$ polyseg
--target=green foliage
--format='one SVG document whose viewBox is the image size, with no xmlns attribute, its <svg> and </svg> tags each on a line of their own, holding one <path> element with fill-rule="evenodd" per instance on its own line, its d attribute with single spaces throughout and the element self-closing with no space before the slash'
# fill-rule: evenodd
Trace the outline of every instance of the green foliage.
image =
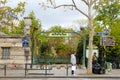
<svg viewBox="0 0 120 80">
<path fill-rule="evenodd" d="M 7 0 L 2 0 L 0 3 L 2 5 L 3 4 L 2 8 L 0 9 L 0 19 L 2 19 L 3 17 L 5 17 L 5 16 L 7 12 L 12 12 L 15 13 L 16 16 L 18 16 L 18 14 L 23 15 L 25 11 L 25 8 L 24 8 L 26 3 L 25 2 L 20 2 L 20 3 L 18 3 L 18 5 L 16 7 L 13 8 L 9 6 L 6 7 L 5 5 L 7 3 Z M 6 16 L 8 19 L 11 19 L 11 17 L 10 16 Z M 3 16 L 4 15 L 4 16 Z M 9 21 L 9 20 L 8 20 Z"/>
<path fill-rule="evenodd" d="M 50 46 L 55 48 L 57 56 L 62 56 L 60 55 L 69 56 L 71 51 L 71 50 L 75 51 L 74 50 L 76 51 L 77 46 L 78 42 L 77 44 L 78 38 L 74 38 L 62 37 L 51 37 L 53 38 L 49 38 Z M 56 25 L 52 27 L 49 29 L 50 30 L 46 32 L 52 32 L 63 33 L 68 32 L 73 32 L 73 34 L 71 33 L 71 35 L 78 37 L 74 34 L 74 30 L 68 28 L 68 29 L 62 27 L 58 25 Z"/>
<path fill-rule="evenodd" d="M 4 22 L 3 17 L 5 19 L 5 23 L 6 24 L 2 25 L 2 30 L 1 31 L 7 34 L 23 34 L 23 30 L 22 26 L 19 25 L 19 27 L 14 25 L 13 22 L 13 17 L 6 14 L 9 12 L 14 13 L 12 14 L 16 15 L 16 18 L 20 13 L 21 15 L 24 14 L 25 8 L 24 8 L 26 3 L 24 2 L 17 3 L 19 4 L 17 6 L 13 8 L 9 6 L 5 6 L 8 1 L 9 0 L 3 0 L 1 1 L 0 2 L 1 6 L 0 13 L 0 20 L 3 20 Z"/>
<path fill-rule="evenodd" d="M 26 2 L 20 2 L 19 4 L 18 2 L 17 8 L 16 6 L 13 10 L 13 13 L 14 11 L 17 15 L 18 13 L 21 14 L 22 17 L 22 13 L 23 15 L 25 11 L 25 7 L 24 9 Z"/>
<path fill-rule="evenodd" d="M 31 27 L 37 27 L 39 31 L 40 29 L 41 31 L 41 23 L 39 19 L 37 19 L 33 11 L 31 12 L 30 12 L 29 16 L 32 20 L 32 24 Z"/>
<path fill-rule="evenodd" d="M 111 24 L 111 22 L 116 22 L 114 21 L 118 20 L 118 18 L 120 14 L 120 10 L 119 7 L 120 9 L 120 4 L 115 2 L 113 3 L 112 3 L 108 5 L 102 5 L 100 11 L 99 9 L 99 13 L 97 17 L 96 16 L 97 20 L 102 21 L 103 21 L 104 25 Z"/>
<path fill-rule="evenodd" d="M 23 27 L 22 29 L 20 25 L 20 27 L 14 26 L 13 25 L 11 32 L 10 30 L 10 34 L 19 34 L 23 35 L 24 34 L 23 31 Z"/>
<path fill-rule="evenodd" d="M 101 9 L 100 9 L 98 14 L 95 20 L 95 26 L 96 24 L 95 31 L 96 32 L 102 32 L 103 28 L 107 26 L 105 25 L 108 25 L 110 30 L 110 35 L 108 36 L 113 36 L 115 39 L 115 46 L 107 46 L 105 50 L 106 54 L 107 61 L 108 60 L 115 60 L 116 58 L 120 58 L 120 39 L 119 37 L 120 33 L 119 35 L 120 27 L 119 29 L 120 21 L 120 16 L 119 18 L 120 12 L 120 4 L 115 1 L 112 1 L 114 2 L 110 2 L 112 3 L 108 5 L 101 5 Z M 100 46 L 100 37 L 96 36 L 94 38 L 94 43 L 98 45 L 96 46 Z M 102 24 L 96 23 L 98 22 L 103 22 Z"/>
<path fill-rule="evenodd" d="M 68 56 L 69 54 L 69 48 L 71 48 L 67 45 L 63 44 L 58 44 L 56 47 L 56 52 L 57 52 L 59 56 Z"/>
<path fill-rule="evenodd" d="M 81 64 L 82 64 L 83 51 L 83 46 L 82 42 L 79 42 L 77 48 L 77 62 Z"/>
<path fill-rule="evenodd" d="M 9 27 L 5 26 L 3 27 L 2 28 L 2 32 L 6 33 L 4 34 L 9 34 L 10 33 L 8 28 Z"/>
<path fill-rule="evenodd" d="M 41 35 L 40 37 L 41 28 L 41 24 L 39 19 L 37 19 L 33 11 L 29 14 L 30 19 L 31 17 L 32 23 L 30 27 L 30 30 L 31 42 L 30 41 L 32 53 L 34 57 L 38 56 L 37 57 L 39 56 L 41 52 L 39 51 L 41 47 L 39 46 L 41 41 Z M 24 22 L 21 22 L 21 25 L 24 26 Z M 37 47 L 38 47 L 38 48 L 37 49 Z"/>
<path fill-rule="evenodd" d="M 41 48 L 40 46 L 41 50 L 40 48 L 42 54 L 40 55 L 46 55 L 43 53 L 46 53 L 50 48 L 48 44 L 49 43 L 43 42 L 45 43 L 41 43 Z"/>
<path fill-rule="evenodd" d="M 65 28 L 60 27 L 62 26 L 56 25 L 54 26 L 53 26 L 48 30 L 51 32 L 65 32 Z"/>
<path fill-rule="evenodd" d="M 1 0 L 0 3 L 1 4 L 5 5 L 8 1 L 9 0 Z"/>
</svg>

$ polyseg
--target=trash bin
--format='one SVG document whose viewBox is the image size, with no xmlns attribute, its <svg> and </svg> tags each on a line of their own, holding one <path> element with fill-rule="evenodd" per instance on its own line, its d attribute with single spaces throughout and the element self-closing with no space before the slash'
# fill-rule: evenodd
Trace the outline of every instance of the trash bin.
<svg viewBox="0 0 120 80">
<path fill-rule="evenodd" d="M 94 65 L 93 63 L 92 71 L 93 73 L 98 74 L 104 74 L 105 72 L 105 68 L 100 65 L 99 63 L 95 63 Z"/>
<path fill-rule="evenodd" d="M 108 62 L 105 62 L 106 66 L 106 70 L 109 72 L 112 71 L 112 63 Z"/>
<path fill-rule="evenodd" d="M 95 63 L 94 65 L 93 63 L 93 68 L 92 69 L 93 73 L 98 74 L 99 74 L 100 66 L 100 64 L 99 63 Z"/>
</svg>

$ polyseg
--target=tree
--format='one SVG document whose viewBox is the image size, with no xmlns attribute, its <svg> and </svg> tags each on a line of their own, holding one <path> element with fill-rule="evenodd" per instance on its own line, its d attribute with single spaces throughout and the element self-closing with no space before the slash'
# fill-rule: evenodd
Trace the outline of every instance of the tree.
<svg viewBox="0 0 120 80">
<path fill-rule="evenodd" d="M 2 23 L 4 24 L 0 25 L 4 27 L 4 25 L 7 26 L 15 27 L 12 20 L 14 19 L 18 19 L 18 17 L 16 16 L 21 15 L 21 17 L 24 13 L 25 11 L 25 7 L 24 9 L 26 3 L 24 2 L 19 2 L 16 7 L 13 8 L 9 6 L 6 6 L 6 2 L 7 4 L 8 0 L 1 0 L 0 3 L 0 21 L 4 22 Z M 13 33 L 9 31 L 8 33 Z M 2 30 L 3 32 L 5 31 L 3 30 Z M 12 32 L 15 33 L 15 31 Z M 17 29 L 18 29 L 18 28 L 17 27 Z M 20 31 L 20 33 L 21 33 L 21 32 Z"/>
<path fill-rule="evenodd" d="M 30 31 L 31 39 L 34 39 L 39 40 L 39 35 L 41 31 L 41 23 L 39 19 L 37 19 L 33 11 L 31 13 L 30 11 L 29 17 L 31 18 L 32 22 L 30 29 Z M 35 43 L 37 46 L 36 40 Z M 31 40 L 31 42 L 32 41 L 34 40 Z"/>
<path fill-rule="evenodd" d="M 99 11 L 98 10 L 98 14 L 95 19 L 96 26 L 95 31 L 97 32 L 101 32 L 104 27 L 105 29 L 106 25 L 108 25 L 110 30 L 110 35 L 108 36 L 113 36 L 115 39 L 115 46 L 106 47 L 105 52 L 106 50 L 106 58 L 107 60 L 111 60 L 112 61 L 118 59 L 119 61 L 120 49 L 120 42 L 119 33 L 120 29 L 119 27 L 120 23 L 120 19 L 119 17 L 120 13 L 120 9 L 119 9 L 120 7 L 119 0 L 117 1 L 118 0 L 113 0 L 113 1 L 108 3 L 104 3 L 104 5 L 101 5 L 101 7 Z M 101 21 L 102 23 L 102 24 L 100 23 Z"/>
<path fill-rule="evenodd" d="M 16 15 L 21 14 L 22 15 L 25 11 L 25 7 L 24 9 L 26 2 L 19 2 L 16 7 L 13 8 L 9 6 L 6 6 L 6 3 L 8 3 L 8 0 L 1 0 L 0 3 L 0 7 L 3 7 L 5 9 L 0 9 L 1 12 L 0 15 L 5 14 L 8 12 L 14 12 L 15 14 Z"/>
<path fill-rule="evenodd" d="M 3 3 L 4 6 L 7 2 L 7 0 L 1 0 L 0 3 L 0 7 Z"/>
<path fill-rule="evenodd" d="M 56 51 L 56 55 L 60 56 L 64 54 L 64 55 L 68 55 L 68 46 L 64 44 L 65 42 L 65 37 L 52 37 L 54 38 L 49 38 L 49 42 L 50 46 L 54 48 Z M 58 25 L 54 25 L 56 26 L 52 26 L 47 32 L 58 33 L 65 33 L 67 29 L 64 28 Z"/>
<path fill-rule="evenodd" d="M 37 56 L 38 58 L 39 52 L 38 48 L 39 49 L 40 38 L 39 34 L 40 36 L 41 28 L 41 23 L 39 19 L 37 19 L 33 11 L 29 14 L 29 16 L 31 19 L 32 23 L 30 29 L 31 42 L 31 46 L 32 58 L 32 64 L 35 62 L 34 59 L 35 61 Z"/>
<path fill-rule="evenodd" d="M 113 23 L 117 23 L 116 22 L 119 18 L 120 12 L 119 7 L 120 9 L 120 5 L 118 1 L 114 0 L 113 1 L 108 3 L 104 3 L 104 5 L 101 5 L 101 7 L 98 12 L 98 16 L 97 14 L 96 19 L 97 21 L 101 21 L 104 23 L 102 25 L 106 26 L 107 25 L 111 26 Z M 107 15 L 106 16 L 106 14 L 107 14 Z"/>
<path fill-rule="evenodd" d="M 47 5 L 46 7 L 50 8 L 54 8 L 55 9 L 61 7 L 68 7 L 72 9 L 73 10 L 74 9 L 78 11 L 78 13 L 79 11 L 81 15 L 82 14 L 87 17 L 88 21 L 89 33 L 89 55 L 88 62 L 87 73 L 90 74 L 92 73 L 92 58 L 93 44 L 94 29 L 93 21 L 96 14 L 96 11 L 100 8 L 99 4 L 100 4 L 104 1 L 98 0 L 80 0 L 82 1 L 78 0 L 80 1 L 72 0 L 71 1 L 71 3 L 67 3 L 63 4 L 65 3 L 59 5 L 58 3 L 57 5 L 55 1 L 57 0 L 47 0 L 49 3 L 50 1 L 50 3 L 52 6 L 45 4 L 41 3 L 42 6 Z M 80 3 L 81 5 L 82 2 L 87 6 L 88 12 L 86 13 L 82 11 L 82 10 L 77 3 Z M 98 5 L 98 7 L 95 6 Z M 96 9 L 96 10 L 93 9 L 97 8 Z"/>
</svg>

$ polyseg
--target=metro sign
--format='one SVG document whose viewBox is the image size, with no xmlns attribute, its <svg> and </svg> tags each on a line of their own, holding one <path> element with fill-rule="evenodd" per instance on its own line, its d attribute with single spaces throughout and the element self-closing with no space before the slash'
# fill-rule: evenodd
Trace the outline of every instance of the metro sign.
<svg viewBox="0 0 120 80">
<path fill-rule="evenodd" d="M 54 32 L 53 33 L 49 33 L 49 35 L 47 36 L 52 37 L 69 37 L 69 33 L 59 33 L 55 32 L 57 33 Z"/>
</svg>

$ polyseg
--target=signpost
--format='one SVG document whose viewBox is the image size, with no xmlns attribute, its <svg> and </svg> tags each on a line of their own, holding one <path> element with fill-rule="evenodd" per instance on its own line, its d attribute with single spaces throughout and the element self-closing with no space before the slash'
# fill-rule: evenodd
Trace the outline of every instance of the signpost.
<svg viewBox="0 0 120 80">
<path fill-rule="evenodd" d="M 97 32 L 96 34 L 97 36 L 101 36 L 101 44 L 100 42 L 101 46 L 115 46 L 115 40 L 113 36 L 109 36 L 106 34 L 102 32 Z"/>
<path fill-rule="evenodd" d="M 114 46 L 115 44 L 115 40 L 113 36 L 109 36 L 110 30 L 109 31 L 108 26 L 106 26 L 105 30 L 104 28 L 102 32 L 97 32 L 96 35 L 101 37 L 101 40 L 100 45 L 103 46 L 104 50 L 102 50 L 102 57 L 101 64 L 102 70 L 101 70 L 104 74 L 105 72 L 105 68 L 104 68 L 106 56 L 106 51 L 105 50 L 106 46 Z M 104 53 L 104 51 L 105 51 L 105 52 Z"/>
</svg>

